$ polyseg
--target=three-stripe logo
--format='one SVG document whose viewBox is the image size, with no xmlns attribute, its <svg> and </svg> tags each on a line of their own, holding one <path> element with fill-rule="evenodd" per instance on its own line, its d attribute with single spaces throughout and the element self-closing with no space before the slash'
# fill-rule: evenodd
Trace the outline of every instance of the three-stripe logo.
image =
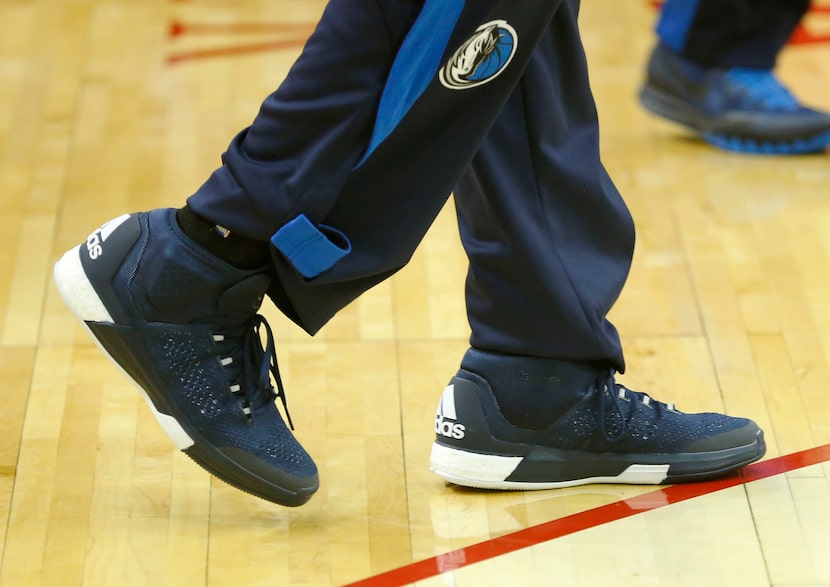
<svg viewBox="0 0 830 587">
<path fill-rule="evenodd" d="M 438 406 L 435 422 L 435 430 L 436 434 L 449 438 L 459 440 L 464 438 L 465 434 L 465 426 L 457 421 L 458 420 L 455 400 L 455 392 L 454 385 L 450 384 L 445 388 Z"/>
</svg>

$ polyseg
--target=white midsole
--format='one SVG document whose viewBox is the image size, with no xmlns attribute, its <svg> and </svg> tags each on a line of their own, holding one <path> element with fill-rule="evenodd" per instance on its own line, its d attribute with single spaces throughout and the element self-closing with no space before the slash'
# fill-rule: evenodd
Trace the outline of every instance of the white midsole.
<svg viewBox="0 0 830 587">
<path fill-rule="evenodd" d="M 111 361 L 136 387 L 142 394 L 158 423 L 178 449 L 184 450 L 196 444 L 176 419 L 169 415 L 159 412 L 146 392 L 110 355 L 86 324 L 89 322 L 113 323 L 114 321 L 88 279 L 81 263 L 78 246 L 65 253 L 55 266 L 54 277 L 59 294 L 76 317 L 82 324 L 98 347 Z"/>
<path fill-rule="evenodd" d="M 561 488 L 594 483 L 643 484 L 659 484 L 667 479 L 669 464 L 651 465 L 633 464 L 617 476 L 583 478 L 558 482 L 524 482 L 506 481 L 524 457 L 497 456 L 470 452 L 433 443 L 430 460 L 430 469 L 444 479 L 458 485 L 486 489 L 523 490 L 537 490 Z"/>
<path fill-rule="evenodd" d="M 60 295 L 76 317 L 81 321 L 104 322 L 112 323 L 114 321 L 87 278 L 80 259 L 80 247 L 75 247 L 65 253 L 55 265 L 54 272 L 54 278 Z"/>
</svg>

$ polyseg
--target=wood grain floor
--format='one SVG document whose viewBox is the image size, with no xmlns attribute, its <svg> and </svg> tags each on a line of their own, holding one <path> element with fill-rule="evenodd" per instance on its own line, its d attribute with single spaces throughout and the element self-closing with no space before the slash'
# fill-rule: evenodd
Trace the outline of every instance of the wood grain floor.
<svg viewBox="0 0 830 587">
<path fill-rule="evenodd" d="M 298 435 L 320 465 L 323 487 L 307 506 L 293 511 L 253 499 L 212 479 L 171 446 L 132 387 L 93 346 L 59 299 L 50 276 L 55 259 L 103 221 L 127 211 L 180 205 L 214 168 L 229 139 L 255 115 L 260 102 L 282 79 L 325 4 L 320 0 L 0 0 L 0 354 L 0 584 L 4 587 L 94 585 L 343 585 L 438 556 L 444 572 L 421 577 L 421 585 L 830 585 L 830 465 L 826 459 L 672 504 L 652 487 L 599 486 L 533 493 L 474 492 L 449 487 L 427 470 L 435 402 L 468 344 L 463 295 L 465 263 L 452 213 L 445 209 L 408 267 L 349 307 L 312 340 L 271 309 L 267 313 L 278 334 L 278 354 Z M 639 238 L 629 284 L 611 315 L 624 339 L 629 367 L 623 381 L 688 410 L 722 410 L 755 418 L 767 431 L 768 462 L 830 443 L 830 155 L 783 158 L 743 156 L 713 150 L 677 128 L 645 114 L 635 100 L 656 14 L 646 1 L 584 0 L 581 21 L 601 118 L 604 161 L 633 211 Z M 624 501 L 655 503 L 624 519 L 586 523 L 583 529 L 469 565 L 465 547 Z M 830 44 L 814 43 L 790 47 L 780 60 L 780 76 L 807 102 L 830 109 Z M 806 23 L 817 38 L 830 28 L 830 14 L 814 13 Z"/>
</svg>

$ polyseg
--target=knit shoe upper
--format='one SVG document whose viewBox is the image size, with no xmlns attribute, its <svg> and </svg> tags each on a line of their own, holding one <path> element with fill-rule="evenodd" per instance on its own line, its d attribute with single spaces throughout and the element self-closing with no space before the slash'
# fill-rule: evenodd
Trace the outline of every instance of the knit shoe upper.
<svg viewBox="0 0 830 587">
<path fill-rule="evenodd" d="M 504 418 L 486 379 L 461 369 L 445 390 L 438 407 L 435 427 L 436 437 L 431 458 L 432 469 L 443 478 L 460 485 L 500 489 L 544 489 L 592 483 L 658 483 L 698 480 L 720 476 L 761 458 L 765 451 L 762 431 L 751 420 L 712 413 L 686 414 L 643 393 L 630 390 L 615 382 L 612 371 L 576 394 L 572 406 L 543 430 L 528 430 L 513 425 Z"/>
<path fill-rule="evenodd" d="M 830 114 L 803 106 L 776 77 L 771 70 L 738 68 L 727 69 L 705 68 L 685 59 L 660 43 L 653 52 L 648 65 L 646 82 L 640 93 L 640 99 L 645 108 L 658 115 L 684 125 L 700 133 L 705 140 L 721 148 L 745 152 L 775 154 L 792 154 L 822 152 L 830 145 Z"/>
<path fill-rule="evenodd" d="M 76 315 L 84 322 L 104 351 L 141 387 L 156 418 L 177 446 L 211 473 L 239 489 L 283 505 L 296 506 L 306 502 L 318 487 L 318 472 L 312 460 L 288 429 L 274 401 L 279 398 L 288 418 L 270 326 L 257 312 L 272 278 L 267 270 L 246 271 L 230 266 L 195 245 L 179 230 L 173 209 L 118 217 L 93 233 L 85 243 L 67 252 L 55 267 L 55 278 L 61 295 Z"/>
</svg>

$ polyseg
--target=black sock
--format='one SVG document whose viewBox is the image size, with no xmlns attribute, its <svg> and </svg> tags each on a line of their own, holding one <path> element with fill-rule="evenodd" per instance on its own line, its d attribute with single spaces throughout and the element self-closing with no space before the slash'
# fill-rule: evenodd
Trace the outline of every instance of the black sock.
<svg viewBox="0 0 830 587">
<path fill-rule="evenodd" d="M 462 360 L 461 368 L 481 376 L 489 383 L 503 416 L 512 424 L 527 429 L 541 430 L 550 425 L 583 397 L 581 392 L 594 382 L 601 369 L 598 363 L 587 361 L 568 361 L 545 358 L 499 354 L 470 348 Z"/>
<path fill-rule="evenodd" d="M 177 210 L 176 219 L 184 234 L 209 252 L 228 263 L 240 269 L 256 269 L 264 266 L 270 259 L 270 247 L 269 243 L 248 238 L 231 232 L 226 229 L 199 216 L 187 206 Z"/>
</svg>

